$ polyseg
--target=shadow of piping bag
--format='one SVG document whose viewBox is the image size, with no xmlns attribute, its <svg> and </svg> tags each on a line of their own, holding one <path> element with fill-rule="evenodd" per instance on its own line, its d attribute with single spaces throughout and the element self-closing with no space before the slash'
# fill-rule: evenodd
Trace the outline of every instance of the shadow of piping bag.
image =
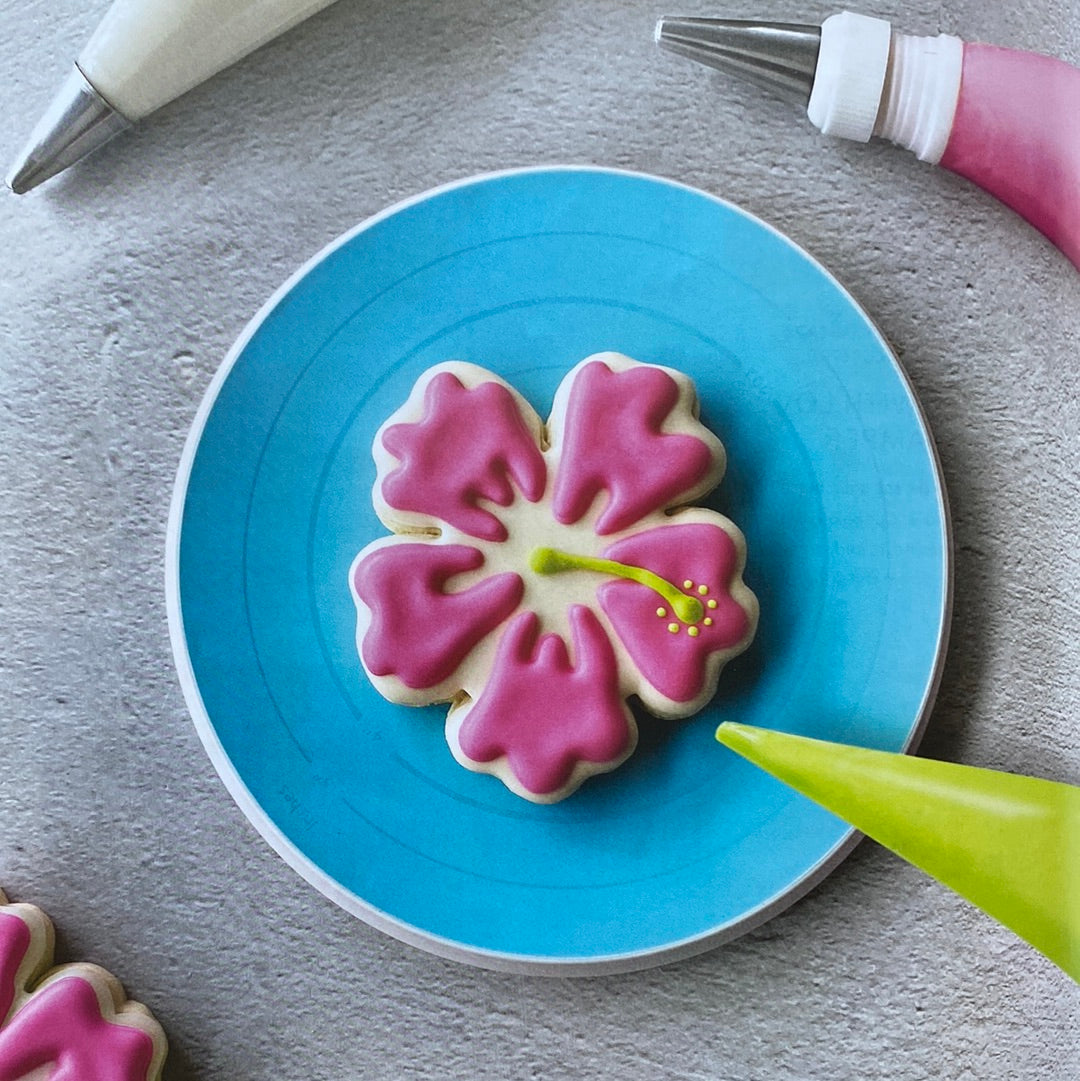
<svg viewBox="0 0 1080 1081">
<path fill-rule="evenodd" d="M 949 887 L 1020 936 L 1080 983 L 1080 787 L 980 768 L 855 747 L 729 722 L 717 728 L 716 739 Z"/>
</svg>

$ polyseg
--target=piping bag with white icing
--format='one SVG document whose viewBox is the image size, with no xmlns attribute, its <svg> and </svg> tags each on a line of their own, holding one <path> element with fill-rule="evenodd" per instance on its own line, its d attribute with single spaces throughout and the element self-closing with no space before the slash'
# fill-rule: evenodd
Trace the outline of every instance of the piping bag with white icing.
<svg viewBox="0 0 1080 1081">
<path fill-rule="evenodd" d="M 1080 69 L 1050 56 L 964 41 L 948 34 L 926 37 L 895 33 L 887 21 L 843 11 L 818 26 L 770 22 L 664 17 L 656 26 L 656 42 L 665 49 L 784 92 L 806 104 L 808 117 L 823 133 L 865 142 L 875 135 L 914 151 L 919 158 L 964 176 L 997 197 L 1042 232 L 1080 269 Z"/>
<path fill-rule="evenodd" d="M 37 125 L 8 178 L 8 186 L 17 194 L 24 193 L 93 152 L 123 130 L 333 2 L 329 0 L 115 0 Z"/>
</svg>

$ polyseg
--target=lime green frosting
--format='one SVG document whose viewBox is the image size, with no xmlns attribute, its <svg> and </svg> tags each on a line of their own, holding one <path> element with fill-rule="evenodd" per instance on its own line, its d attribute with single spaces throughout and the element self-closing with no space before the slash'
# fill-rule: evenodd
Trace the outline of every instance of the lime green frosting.
<svg viewBox="0 0 1080 1081">
<path fill-rule="evenodd" d="M 701 601 L 683 592 L 671 583 L 647 569 L 602 558 L 579 555 L 548 547 L 537 547 L 530 553 L 529 562 L 532 571 L 542 575 L 551 575 L 573 570 L 584 570 L 631 580 L 650 588 L 666 600 L 677 618 L 685 624 L 695 624 L 703 618 L 704 611 Z"/>
</svg>

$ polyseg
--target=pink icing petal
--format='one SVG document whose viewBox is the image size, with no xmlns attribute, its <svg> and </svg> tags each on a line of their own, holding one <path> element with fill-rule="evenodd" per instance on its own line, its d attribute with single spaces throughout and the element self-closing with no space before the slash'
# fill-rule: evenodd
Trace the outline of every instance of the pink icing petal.
<svg viewBox="0 0 1080 1081">
<path fill-rule="evenodd" d="M 60 978 L 32 995 L 0 1032 L 0 1081 L 19 1081 L 32 1071 L 54 1063 L 49 1081 L 146 1081 L 154 1055 L 154 1043 L 147 1033 L 135 1027 L 109 1022 L 103 1018 L 97 994 L 89 982 L 77 976 Z"/>
<path fill-rule="evenodd" d="M 509 625 L 499 644 L 492 680 L 464 718 L 457 737 L 460 750 L 475 763 L 489 763 L 506 756 L 510 770 L 525 789 L 541 797 L 565 786 L 579 761 L 605 765 L 620 760 L 629 749 L 632 739 L 631 719 L 619 692 L 617 667 L 614 652 L 596 616 L 585 606 L 574 606 L 570 613 L 576 665 L 571 664 L 563 638 L 552 633 L 538 637 L 539 620 L 534 612 L 524 612 Z"/>
<path fill-rule="evenodd" d="M 352 572 L 355 594 L 371 612 L 371 621 L 362 641 L 362 657 L 369 671 L 378 676 L 395 676 L 413 690 L 433 687 L 452 676 L 471 650 L 515 610 L 523 595 L 524 585 L 520 575 L 510 572 L 494 575 L 460 592 L 446 592 L 447 581 L 456 575 L 481 568 L 485 556 L 470 546 L 427 543 L 396 542 L 373 548 L 360 557 Z"/>
<path fill-rule="evenodd" d="M 514 500 L 512 481 L 530 503 L 540 500 L 546 484 L 546 469 L 541 452 L 514 398 L 504 385 L 489 380 L 467 390 L 454 374 L 443 371 L 433 377 L 425 390 L 423 418 L 418 422 L 392 425 L 382 433 L 383 445 L 401 464 L 382 481 L 381 494 L 390 507 L 431 516 L 476 537 L 491 541 L 506 540 L 507 531 L 495 515 L 477 505 L 478 499 L 508 507 Z"/>
<path fill-rule="evenodd" d="M 10 1010 L 16 995 L 19 968 L 30 946 L 31 940 L 31 931 L 23 920 L 13 915 L 0 913 L 0 1025 Z"/>
<path fill-rule="evenodd" d="M 676 504 L 681 497 L 703 481 L 714 464 L 713 452 L 705 442 L 691 435 L 661 432 L 661 427 L 680 398 L 678 384 L 665 372 L 647 365 L 616 372 L 598 360 L 581 367 L 571 390 L 566 412 L 564 442 L 554 489 L 553 512 L 558 521 L 570 525 L 586 514 L 599 492 L 607 491 L 609 497 L 595 529 L 601 536 L 628 528 L 649 513 Z"/>
<path fill-rule="evenodd" d="M 679 624 L 678 633 L 670 633 L 671 614 L 661 618 L 656 611 L 665 604 L 653 589 L 625 579 L 606 581 L 598 591 L 599 602 L 641 675 L 659 692 L 674 702 L 690 702 L 704 691 L 707 658 L 711 654 L 732 650 L 743 643 L 750 629 L 750 617 L 728 592 L 739 565 L 739 554 L 733 539 L 720 526 L 698 522 L 658 527 L 624 539 L 606 549 L 604 557 L 651 570 L 682 590 L 686 579 L 694 584 L 684 591 L 706 602 L 713 599 L 718 606 L 703 611 L 713 624 L 698 623 L 698 636 L 690 636 L 687 626 Z M 709 591 L 703 596 L 695 591 L 704 583 Z"/>
</svg>

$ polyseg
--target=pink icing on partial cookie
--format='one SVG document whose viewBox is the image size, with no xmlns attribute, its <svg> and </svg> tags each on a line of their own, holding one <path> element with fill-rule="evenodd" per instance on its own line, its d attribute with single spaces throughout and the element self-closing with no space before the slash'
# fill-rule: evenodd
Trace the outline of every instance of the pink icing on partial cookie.
<svg viewBox="0 0 1080 1081">
<path fill-rule="evenodd" d="M 476 769 L 505 758 L 510 780 L 516 780 L 533 798 L 560 799 L 598 766 L 610 769 L 631 752 L 637 735 L 634 722 L 621 697 L 614 651 L 596 617 L 585 606 L 574 606 L 570 614 L 575 658 L 572 664 L 562 637 L 550 633 L 538 637 L 539 621 L 533 612 L 522 613 L 509 625 L 499 644 L 492 680 L 475 703 L 462 708 L 456 743 L 465 764 Z"/>
<path fill-rule="evenodd" d="M 494 514 L 477 506 L 480 499 L 505 507 L 515 500 L 511 480 L 530 503 L 541 499 L 546 482 L 546 470 L 542 455 L 511 393 L 500 383 L 489 381 L 468 389 L 452 372 L 442 371 L 429 382 L 424 396 L 424 417 L 416 422 L 393 424 L 382 431 L 382 446 L 401 463 L 382 481 L 381 494 L 390 508 L 422 514 L 452 525 L 473 536 L 491 541 L 506 540 L 507 530 Z"/>
<path fill-rule="evenodd" d="M 508 617 L 519 604 L 525 587 L 520 576 L 511 572 L 491 576 L 461 592 L 446 592 L 447 581 L 456 575 L 479 569 L 484 564 L 484 554 L 472 547 L 417 542 L 369 548 L 357 558 L 352 575 L 354 594 L 371 612 L 371 624 L 362 637 L 361 655 L 367 670 L 375 676 L 395 676 L 412 689 L 432 688 L 452 676 L 475 645 Z"/>
<path fill-rule="evenodd" d="M 715 461 L 710 447 L 700 437 L 661 430 L 679 400 L 679 387 L 671 375 L 661 369 L 642 365 L 617 372 L 598 361 L 581 367 L 571 392 L 566 417 L 566 434 L 554 492 L 554 516 L 567 525 L 582 519 L 601 490 L 607 492 L 608 501 L 596 524 L 597 534 L 606 535 L 628 528 L 649 513 L 676 504 L 708 478 Z"/>
<path fill-rule="evenodd" d="M 96 991 L 86 979 L 74 976 L 58 979 L 32 996 L 0 1032 L 0 1081 L 18 1081 L 32 1071 L 55 1063 L 50 1081 L 146 1081 L 154 1058 L 154 1044 L 150 1037 L 140 1029 L 104 1020 Z"/>
<path fill-rule="evenodd" d="M 7 905 L 1 892 L 0 896 L 0 1081 L 17 1081 L 47 1069 L 49 1081 L 156 1081 L 165 1056 L 165 1035 L 146 1009 L 138 1004 L 125 1001 L 117 982 L 107 972 L 92 965 L 64 965 L 52 973 L 36 990 L 28 985 L 52 962 L 52 927 L 40 910 L 28 905 Z"/>
</svg>

